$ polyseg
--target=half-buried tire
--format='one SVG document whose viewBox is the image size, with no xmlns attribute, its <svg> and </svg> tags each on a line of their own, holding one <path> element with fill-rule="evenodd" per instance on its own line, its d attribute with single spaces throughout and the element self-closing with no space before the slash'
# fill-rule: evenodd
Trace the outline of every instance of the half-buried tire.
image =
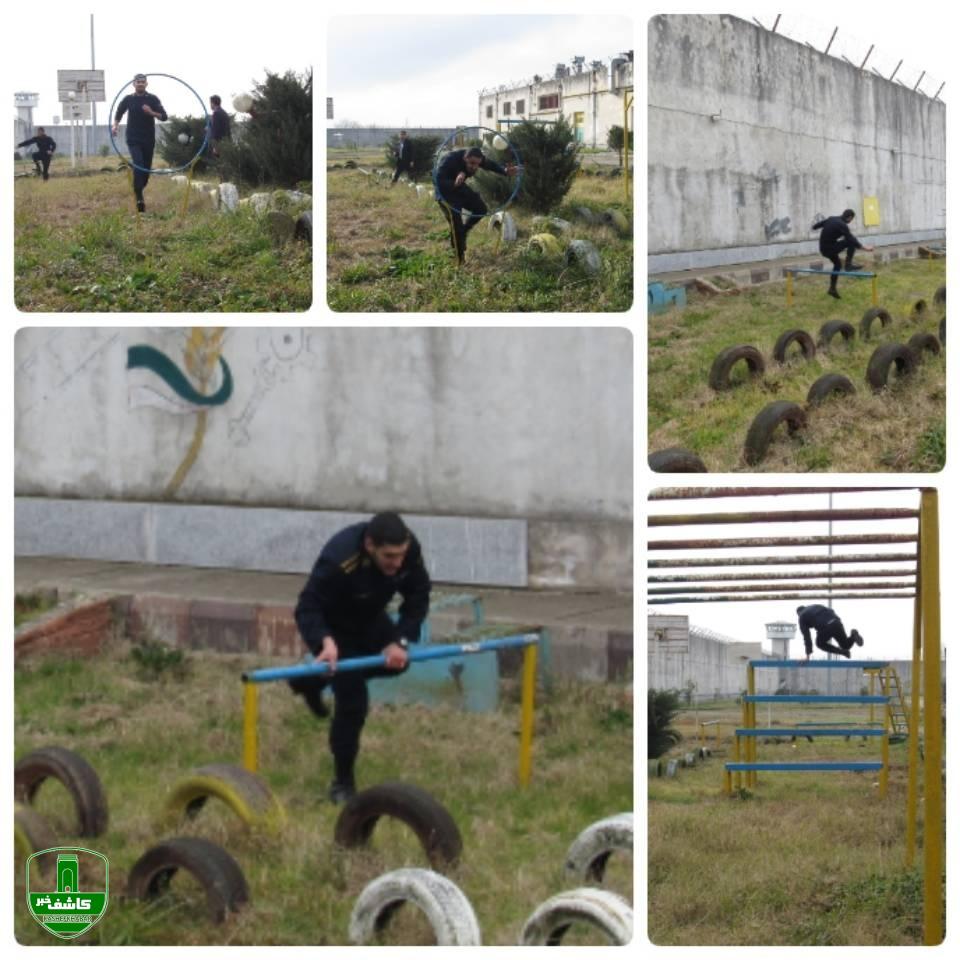
<svg viewBox="0 0 960 960">
<path fill-rule="evenodd" d="M 911 337 L 907 345 L 917 356 L 919 360 L 924 359 L 926 351 L 935 356 L 941 354 L 941 346 L 940 342 L 936 336 L 930 333 L 922 332 L 918 332 Z"/>
<path fill-rule="evenodd" d="M 765 368 L 765 363 L 762 355 L 758 349 L 749 345 L 736 345 L 724 349 L 716 357 L 711 368 L 709 376 L 709 385 L 715 390 L 720 391 L 732 389 L 733 385 L 730 380 L 730 373 L 734 365 L 743 360 L 746 364 L 751 378 L 756 378 L 763 375 Z"/>
<path fill-rule="evenodd" d="M 945 348 L 946 342 L 946 318 L 945 316 L 941 318 L 939 326 L 939 338 L 941 343 Z"/>
<path fill-rule="evenodd" d="M 574 882 L 589 882 L 602 883 L 608 860 L 612 853 L 617 850 L 633 851 L 633 813 L 629 812 L 615 815 L 595 822 L 579 834 L 567 852 L 565 864 L 565 869 L 568 879 Z"/>
<path fill-rule="evenodd" d="M 816 355 L 816 345 L 810 335 L 802 329 L 787 330 L 779 336 L 775 344 L 773 352 L 774 359 L 781 364 L 787 362 L 787 350 L 792 343 L 796 342 L 800 347 L 802 356 L 809 361 Z"/>
<path fill-rule="evenodd" d="M 346 848 L 362 847 L 368 843 L 380 818 L 385 816 L 401 821 L 415 833 L 431 865 L 435 870 L 457 863 L 462 851 L 462 838 L 456 824 L 446 808 L 427 792 L 413 785 L 399 782 L 387 782 L 358 792 L 344 806 L 335 825 L 335 843 Z"/>
<path fill-rule="evenodd" d="M 403 868 L 382 875 L 370 883 L 361 893 L 354 906 L 349 923 L 349 940 L 356 945 L 369 944 L 376 935 L 384 933 L 396 911 L 406 903 L 411 903 L 424 913 L 436 938 L 436 946 L 474 946 L 482 944 L 479 925 L 470 902 L 459 888 L 447 878 L 430 870 L 415 868 Z"/>
<path fill-rule="evenodd" d="M 704 473 L 708 471 L 702 460 L 694 453 L 684 448 L 672 447 L 650 453 L 648 459 L 649 468 L 654 472 L 663 473 Z"/>
<path fill-rule="evenodd" d="M 130 899 L 146 900 L 161 895 L 169 888 L 171 880 L 178 870 L 185 870 L 197 880 L 206 894 L 208 918 L 214 923 L 223 923 L 228 911 L 236 911 L 249 900 L 248 886 L 241 868 L 231 855 L 218 845 L 198 837 L 180 837 L 164 841 L 146 851 L 133 866 L 128 877 L 126 893 Z"/>
<path fill-rule="evenodd" d="M 549 899 L 539 906 L 524 924 L 519 943 L 525 946 L 556 946 L 561 944 L 570 926 L 576 922 L 585 923 L 599 931 L 612 945 L 627 945 L 633 937 L 633 914 L 631 906 L 623 897 L 606 890 L 591 888 L 581 888 L 560 893 Z"/>
<path fill-rule="evenodd" d="M 31 807 L 15 803 L 15 830 L 14 834 L 17 868 L 21 871 L 27 859 L 35 853 L 58 846 L 58 839 L 52 828 L 44 817 Z M 39 867 L 40 872 L 46 875 L 50 874 L 56 863 L 56 851 L 38 856 L 35 862 Z"/>
<path fill-rule="evenodd" d="M 887 384 L 891 368 L 895 368 L 898 377 L 905 377 L 913 373 L 917 364 L 917 355 L 905 344 L 890 343 L 879 346 L 870 357 L 866 374 L 867 381 L 875 391 L 881 391 Z"/>
<path fill-rule="evenodd" d="M 300 240 L 304 240 L 307 244 L 312 246 L 312 211 L 306 211 L 299 216 L 295 223 L 294 234 L 294 238 Z"/>
<path fill-rule="evenodd" d="M 933 304 L 939 306 L 945 306 L 946 300 L 946 285 L 937 288 L 933 297 Z"/>
<path fill-rule="evenodd" d="M 852 381 L 844 375 L 836 373 L 828 373 L 817 379 L 811 386 L 808 392 L 807 401 L 807 406 L 815 406 L 836 394 L 847 395 L 852 395 L 856 393 L 856 389 Z"/>
<path fill-rule="evenodd" d="M 892 323 L 892 317 L 886 309 L 879 307 L 872 307 L 865 312 L 860 322 L 860 327 L 861 339 L 866 340 L 870 339 L 870 334 L 872 325 L 875 320 L 879 319 L 883 329 Z"/>
<path fill-rule="evenodd" d="M 840 334 L 845 345 L 854 341 L 856 335 L 856 331 L 853 325 L 843 320 L 831 320 L 823 324 L 818 334 L 817 346 L 821 348 L 829 348 L 831 343 L 836 335 Z"/>
<path fill-rule="evenodd" d="M 100 779 L 91 765 L 80 755 L 65 748 L 54 746 L 32 751 L 16 763 L 14 773 L 15 798 L 26 804 L 32 804 L 42 784 L 50 778 L 60 781 L 72 796 L 76 810 L 78 825 L 77 833 L 83 837 L 99 837 L 106 829 L 108 821 L 108 809 L 106 797 Z"/>
<path fill-rule="evenodd" d="M 774 433 L 781 423 L 785 423 L 791 435 L 806 426 L 807 420 L 805 412 L 799 404 L 789 401 L 775 401 L 759 412 L 749 428 L 745 442 L 744 457 L 748 464 L 755 465 L 761 462 L 766 455 Z"/>
</svg>

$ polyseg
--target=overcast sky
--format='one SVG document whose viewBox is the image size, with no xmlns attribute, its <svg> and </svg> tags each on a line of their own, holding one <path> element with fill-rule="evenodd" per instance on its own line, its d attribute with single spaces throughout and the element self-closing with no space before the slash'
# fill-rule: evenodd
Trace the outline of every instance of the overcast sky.
<svg viewBox="0 0 960 960">
<path fill-rule="evenodd" d="M 220 94 L 228 111 L 234 94 L 250 90 L 252 80 L 263 81 L 266 69 L 281 74 L 290 69 L 301 75 L 318 59 L 322 43 L 319 30 L 290 29 L 297 17 L 255 15 L 255 30 L 247 17 L 236 16 L 230 7 L 203 6 L 193 18 L 188 7 L 102 3 L 76 6 L 14 4 L 4 15 L 4 28 L 24 42 L 5 43 L 6 71 L 16 90 L 40 93 L 39 109 L 34 111 L 35 123 L 45 125 L 61 112 L 57 89 L 57 69 L 89 69 L 91 65 L 90 12 L 94 12 L 96 68 L 104 70 L 107 102 L 97 106 L 101 124 L 118 90 L 138 72 L 171 74 L 191 85 L 206 102 L 211 94 Z M 149 79 L 148 90 L 158 95 L 169 114 L 202 116 L 202 106 L 195 95 L 175 81 L 158 77 Z"/>
<path fill-rule="evenodd" d="M 767 649 L 765 623 L 777 621 L 795 621 L 797 605 L 822 602 L 833 607 L 848 630 L 857 628 L 866 641 L 860 653 L 868 658 L 909 659 L 911 655 L 913 612 L 913 599 L 843 600 L 811 595 L 809 599 L 773 602 L 757 601 L 659 605 L 647 607 L 650 612 L 689 615 L 690 622 L 742 641 L 763 641 Z M 649 501 L 649 515 L 762 512 L 794 510 L 825 510 L 829 506 L 827 493 L 810 496 L 790 496 L 696 500 Z M 827 521 L 795 523 L 766 523 L 649 527 L 649 540 L 674 540 L 827 535 Z M 648 559 L 677 559 L 683 557 L 723 557 L 824 555 L 827 547 L 778 547 L 762 548 L 654 551 Z M 834 494 L 833 509 L 900 508 L 919 508 L 919 491 Z M 882 521 L 838 521 L 833 524 L 833 535 L 857 533 L 916 533 L 916 520 L 886 520 Z M 695 573 L 789 572 L 826 570 L 825 564 L 787 567 L 764 566 L 725 568 L 644 569 L 644 576 Z M 834 547 L 835 554 L 909 553 L 916 548 L 913 544 L 887 545 L 843 545 Z M 911 565 L 903 562 L 890 563 L 836 564 L 834 570 L 902 569 Z M 802 638 L 798 632 L 790 647 L 791 658 L 804 656 Z M 847 592 L 840 580 L 836 592 Z M 815 649 L 814 656 L 823 657 L 823 652 Z M 810 582 L 827 582 L 825 577 Z"/>
</svg>

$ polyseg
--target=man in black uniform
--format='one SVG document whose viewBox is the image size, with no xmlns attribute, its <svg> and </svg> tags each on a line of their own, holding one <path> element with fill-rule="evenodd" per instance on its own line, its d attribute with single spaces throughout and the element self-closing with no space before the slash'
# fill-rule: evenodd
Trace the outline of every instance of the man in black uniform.
<svg viewBox="0 0 960 960">
<path fill-rule="evenodd" d="M 476 174 L 480 168 L 504 176 L 511 176 L 518 170 L 515 164 L 508 164 L 505 168 L 484 155 L 480 148 L 473 147 L 468 149 L 452 151 L 443 161 L 438 169 L 435 196 L 450 224 L 451 230 L 451 241 L 460 263 L 464 262 L 467 234 L 482 218 L 487 212 L 487 207 L 481 197 L 466 184 L 466 180 Z M 469 212 L 465 223 L 462 218 L 462 211 Z"/>
<path fill-rule="evenodd" d="M 301 636 L 318 663 L 330 663 L 331 676 L 298 678 L 289 683 L 296 693 L 303 694 L 309 707 L 319 716 L 326 716 L 321 693 L 326 684 L 332 685 L 335 707 L 328 740 L 336 769 L 329 796 L 333 803 L 344 802 L 356 793 L 354 767 L 369 703 L 366 680 L 370 677 L 395 675 L 407 669 L 407 645 L 419 639 L 421 626 L 428 613 L 431 584 L 417 539 L 396 513 L 379 513 L 368 522 L 351 525 L 333 536 L 323 549 L 298 600 L 295 617 Z M 386 656 L 386 668 L 335 673 L 337 660 L 380 654 Z M 385 609 L 396 592 L 403 597 L 396 624 Z"/>
<path fill-rule="evenodd" d="M 864 246 L 851 232 L 848 225 L 855 217 L 855 212 L 851 209 L 847 209 L 838 217 L 828 217 L 814 224 L 812 229 L 820 229 L 819 247 L 821 254 L 834 265 L 827 294 L 839 300 L 841 298 L 837 290 L 838 272 L 843 268 L 847 271 L 861 270 L 862 266 L 853 262 L 854 251 L 858 248 L 873 252 L 874 246 Z M 841 268 L 840 253 L 846 251 L 845 267 Z"/>
<path fill-rule="evenodd" d="M 813 648 L 810 636 L 810 629 L 816 629 L 816 646 L 822 650 L 850 658 L 850 650 L 854 644 L 862 646 L 864 641 L 856 629 L 852 630 L 848 637 L 840 619 L 832 609 L 822 605 L 797 606 L 798 623 L 803 637 L 807 660 L 811 656 Z M 836 640 L 839 646 L 832 646 L 830 640 Z"/>
<path fill-rule="evenodd" d="M 126 130 L 126 140 L 131 159 L 137 165 L 133 170 L 133 187 L 136 198 L 138 212 L 145 212 L 143 190 L 149 179 L 149 173 L 144 171 L 151 169 L 155 144 L 155 120 L 167 121 L 167 114 L 160 101 L 156 96 L 146 93 L 147 79 L 144 74 L 137 74 L 134 79 L 134 93 L 123 98 L 117 108 L 112 129 L 113 135 L 117 136 L 120 120 L 129 111 Z"/>
<path fill-rule="evenodd" d="M 394 151 L 396 162 L 395 172 L 391 182 L 396 184 L 402 172 L 407 172 L 410 179 L 414 180 L 413 168 L 414 164 L 412 143 L 408 141 L 405 129 L 399 132 L 399 141 L 397 146 Z"/>
<path fill-rule="evenodd" d="M 210 120 L 210 150 L 214 158 L 219 158 L 221 141 L 230 140 L 230 117 L 222 107 L 222 101 L 220 95 L 211 95 L 209 101 L 211 109 Z"/>
<path fill-rule="evenodd" d="M 16 145 L 20 147 L 34 145 L 38 148 L 31 156 L 38 175 L 42 175 L 44 181 L 49 179 L 48 172 L 50 163 L 56 148 L 56 142 L 50 137 L 46 135 L 44 127 L 38 127 L 36 136 Z"/>
</svg>

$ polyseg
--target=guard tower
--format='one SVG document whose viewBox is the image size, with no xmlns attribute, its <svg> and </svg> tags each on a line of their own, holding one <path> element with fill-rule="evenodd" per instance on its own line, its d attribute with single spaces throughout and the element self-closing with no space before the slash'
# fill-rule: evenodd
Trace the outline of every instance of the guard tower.
<svg viewBox="0 0 960 960">
<path fill-rule="evenodd" d="M 22 91 L 14 93 L 14 104 L 17 115 L 17 142 L 30 137 L 33 133 L 34 126 L 33 113 L 39 102 L 39 93 Z"/>
</svg>

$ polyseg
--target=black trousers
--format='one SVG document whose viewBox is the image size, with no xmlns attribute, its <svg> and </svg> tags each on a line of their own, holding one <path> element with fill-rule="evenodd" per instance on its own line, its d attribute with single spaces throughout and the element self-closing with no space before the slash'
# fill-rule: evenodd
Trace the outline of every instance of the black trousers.
<svg viewBox="0 0 960 960">
<path fill-rule="evenodd" d="M 402 172 L 406 172 L 411 182 L 415 182 L 416 178 L 414 175 L 411 161 L 398 161 L 395 168 L 395 172 L 391 182 L 397 182 Z"/>
<path fill-rule="evenodd" d="M 137 166 L 147 169 L 152 168 L 152 163 L 155 146 L 155 141 L 127 141 L 130 157 Z M 134 192 L 138 200 L 143 200 L 143 190 L 149 179 L 150 174 L 133 167 L 133 184 Z"/>
<path fill-rule="evenodd" d="M 464 184 L 459 187 L 447 186 L 440 192 L 444 199 L 438 202 L 443 210 L 451 227 L 452 236 L 458 256 L 462 260 L 466 245 L 467 234 L 479 223 L 488 210 L 482 198 L 473 190 Z M 466 221 L 462 218 L 466 212 Z"/>
<path fill-rule="evenodd" d="M 38 151 L 31 155 L 33 161 L 39 172 L 42 171 L 42 178 L 47 181 L 48 177 L 48 172 L 52 156 L 50 153 L 41 153 Z"/>
<path fill-rule="evenodd" d="M 839 271 L 844 268 L 849 269 L 853 261 L 855 250 L 858 249 L 854 243 L 845 240 L 831 249 L 825 249 L 821 247 L 820 251 L 822 256 L 831 261 L 834 271 Z M 836 289 L 838 277 L 835 273 L 831 275 L 830 284 L 830 289 Z M 846 252 L 845 265 L 841 266 L 840 254 Z"/>
<path fill-rule="evenodd" d="M 854 644 L 853 640 L 849 638 L 841 621 L 837 619 L 832 621 L 823 628 L 817 630 L 815 643 L 818 648 L 826 652 L 842 655 L 848 652 Z M 835 640 L 838 645 L 831 645 L 830 640 Z"/>
</svg>

